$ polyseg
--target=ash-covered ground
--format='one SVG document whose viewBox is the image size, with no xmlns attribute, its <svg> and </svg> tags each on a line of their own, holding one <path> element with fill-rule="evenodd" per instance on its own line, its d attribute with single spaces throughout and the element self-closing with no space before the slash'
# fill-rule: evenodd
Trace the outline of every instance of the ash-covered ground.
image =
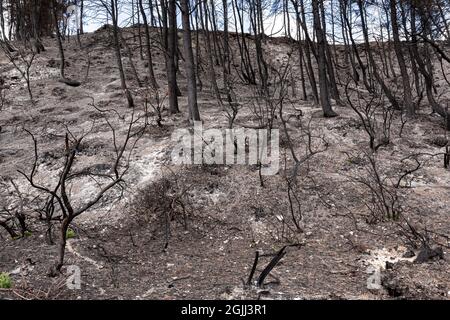
<svg viewBox="0 0 450 320">
<path fill-rule="evenodd" d="M 388 299 L 393 298 L 448 299 L 450 295 L 449 245 L 450 171 L 442 165 L 447 135 L 441 119 L 423 102 L 415 119 L 408 120 L 401 130 L 403 120 L 397 112 L 393 114 L 389 143 L 379 148 L 374 155 L 368 152 L 369 140 L 359 118 L 349 106 L 335 104 L 337 118 L 323 119 L 320 107 L 301 99 L 299 75 L 294 43 L 268 38 L 265 48 L 271 64 L 281 68 L 291 62 L 293 75 L 283 109 L 286 131 L 281 127 L 278 114 L 274 126 L 280 129 L 280 169 L 277 175 L 263 177 L 262 187 L 257 165 L 172 165 L 171 154 L 174 144 L 171 135 L 176 129 L 189 128 L 186 81 L 183 67 L 179 73 L 181 114 L 170 115 L 166 109 L 162 111 L 162 127 L 158 126 L 150 104 L 152 93 L 144 86 L 140 88 L 133 76 L 126 51 L 123 59 L 129 84 L 135 101 L 136 130 L 144 128 L 129 156 L 129 166 L 122 189 L 113 188 L 93 207 L 75 219 L 71 227 L 75 235 L 68 240 L 65 265 L 80 267 L 82 288 L 72 290 L 66 287 L 67 269 L 59 277 L 48 277 L 48 271 L 57 259 L 58 247 L 47 242 L 47 222 L 38 216 L 47 198 L 18 172 L 30 173 L 35 162 L 34 145 L 28 130 L 36 137 L 38 152 L 35 180 L 45 186 L 54 186 L 60 176 L 65 157 L 65 134 L 69 131 L 75 137 L 86 135 L 77 153 L 74 170 L 107 173 L 111 170 L 115 154 L 112 126 L 118 144 L 122 143 L 132 114 L 123 95 L 109 32 L 104 29 L 81 37 L 82 49 L 73 38 L 65 42 L 67 76 L 83 83 L 78 87 L 70 87 L 58 81 L 58 53 L 55 39 L 44 39 L 45 51 L 37 56 L 30 71 L 34 103 L 30 102 L 24 81 L 5 56 L 0 56 L 4 101 L 0 116 L 0 172 L 1 176 L 0 205 L 4 217 L 20 210 L 26 214 L 29 230 L 24 237 L 12 238 L 0 228 L 0 272 L 10 273 L 13 288 L 0 290 L 1 298 L 126 299 Z M 198 102 L 204 129 L 228 127 L 226 114 L 217 102 L 206 71 L 202 70 Z M 380 178 L 397 197 L 395 204 L 402 216 L 397 219 L 376 216 L 373 210 L 374 185 L 366 185 L 373 177 L 372 160 Z M 241 106 L 234 127 L 258 125 L 255 112 L 261 100 L 255 98 L 255 90 L 251 85 L 237 84 L 234 96 Z M 84 175 L 71 179 L 69 194 L 75 207 L 81 206 L 98 192 L 104 182 L 100 176 Z M 259 275 L 272 256 L 285 246 L 286 254 L 272 271 L 261 288 L 245 285 L 257 250 L 262 256 L 254 277 Z M 130 28 L 122 31 L 128 40 L 139 77 L 145 81 L 146 68 Z M 155 47 L 153 57 L 161 98 L 166 94 L 166 78 L 163 54 Z M 287 182 L 294 164 L 292 150 L 300 162 L 295 183 Z M 436 85 L 445 99 L 446 84 L 442 78 Z M 405 177 L 397 188 L 391 188 L 403 174 L 415 168 L 420 167 Z M 54 239 L 58 241 L 58 221 L 53 221 Z M 168 209 L 171 213 L 168 234 L 166 216 Z M 437 254 L 426 254 L 426 245 Z M 344 74 L 338 76 L 346 83 Z"/>
</svg>

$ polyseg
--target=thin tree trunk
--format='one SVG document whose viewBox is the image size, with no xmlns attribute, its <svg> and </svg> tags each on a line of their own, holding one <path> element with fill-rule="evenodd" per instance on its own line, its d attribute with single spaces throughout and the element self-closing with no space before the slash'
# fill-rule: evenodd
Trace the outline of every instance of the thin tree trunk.
<svg viewBox="0 0 450 320">
<path fill-rule="evenodd" d="M 177 73 L 176 60 L 175 62 L 178 38 L 176 22 L 176 5 L 175 0 L 168 0 L 167 14 L 169 23 L 167 35 L 168 46 L 167 47 L 168 51 L 167 66 L 168 86 L 169 96 L 169 106 L 171 114 L 179 113 L 178 100 L 178 94 L 177 90 L 178 88 L 176 71 Z"/>
<path fill-rule="evenodd" d="M 57 8 L 57 4 L 56 0 L 53 0 L 52 5 L 52 10 L 55 23 L 56 34 L 56 38 L 58 46 L 60 59 L 60 81 L 70 86 L 74 86 L 75 87 L 80 85 L 80 82 L 73 80 L 67 79 L 65 76 L 65 58 L 63 45 L 61 37 L 61 34 L 58 23 Z"/>
<path fill-rule="evenodd" d="M 0 226 L 4 228 L 8 233 L 13 240 L 15 238 L 18 237 L 18 235 L 12 227 L 8 226 L 8 224 L 7 223 L 2 221 L 1 223 L 0 221 Z"/>
<path fill-rule="evenodd" d="M 397 58 L 398 63 L 400 68 L 403 86 L 404 106 L 407 112 L 407 115 L 412 116 L 415 112 L 415 107 L 412 100 L 412 95 L 409 76 L 402 50 L 402 46 L 400 41 L 399 32 L 399 28 L 397 20 L 397 13 L 396 0 L 390 0 L 391 22 L 392 26 L 392 30 L 394 42 L 394 48 Z"/>
<path fill-rule="evenodd" d="M 60 240 L 58 248 L 58 261 L 55 268 L 57 272 L 60 272 L 64 264 L 64 260 L 66 248 L 67 236 L 67 231 L 72 220 L 69 216 L 68 216 L 63 219 L 60 231 Z"/>
<path fill-rule="evenodd" d="M 229 102 L 231 102 L 231 98 L 229 90 L 229 85 L 230 65 L 230 61 L 229 42 L 228 19 L 228 0 L 223 0 L 223 13 L 224 29 L 223 46 L 224 44 L 223 71 L 223 79 L 224 85 Z"/>
<path fill-rule="evenodd" d="M 370 84 L 368 80 L 367 72 L 367 68 L 364 64 L 358 51 L 358 47 L 354 39 L 352 30 L 351 21 L 351 16 L 349 19 L 347 12 L 344 12 L 343 15 L 347 28 L 348 34 L 353 52 L 352 56 L 356 57 L 356 59 L 360 68 L 362 73 L 363 81 L 364 85 L 369 92 L 373 92 L 373 89 Z M 354 71 L 356 71 L 356 66 L 354 66 Z M 351 13 L 351 8 L 349 8 L 349 12 Z"/>
<path fill-rule="evenodd" d="M 317 39 L 317 51 L 318 56 L 317 60 L 319 72 L 320 98 L 321 105 L 323 110 L 324 117 L 334 117 L 338 115 L 332 109 L 331 103 L 330 99 L 329 86 L 327 75 L 326 47 L 325 36 L 322 27 L 320 16 L 320 8 L 319 8 L 321 0 L 317 1 L 312 1 L 313 12 L 314 18 L 314 29 L 316 33 Z"/>
<path fill-rule="evenodd" d="M 365 43 L 366 52 L 371 66 L 372 66 L 373 75 L 381 87 L 384 93 L 392 105 L 394 109 L 400 109 L 400 108 L 396 99 L 389 88 L 386 85 L 384 81 L 380 75 L 378 71 L 377 65 L 374 59 L 372 51 L 370 45 L 367 27 L 365 16 L 365 12 L 363 2 L 362 0 L 358 0 L 358 5 L 360 13 L 360 16 Z"/>
<path fill-rule="evenodd" d="M 84 33 L 84 26 L 83 28 L 84 21 L 83 17 L 84 13 L 84 0 L 81 0 L 80 3 L 80 16 L 79 20 L 80 26 L 80 35 L 83 35 Z"/>
<path fill-rule="evenodd" d="M 215 71 L 214 66 L 214 62 L 212 54 L 212 49 L 210 37 L 210 33 L 208 27 L 208 17 L 207 0 L 200 0 L 199 5 L 198 4 L 200 10 L 204 10 L 205 19 L 207 24 L 205 24 L 202 18 L 201 22 L 201 26 L 203 30 L 205 30 L 206 49 L 206 53 L 208 61 L 208 65 L 210 76 L 211 83 L 214 93 L 220 104 L 222 104 L 222 101 L 219 89 L 217 84 L 217 80 Z M 202 4 L 203 1 L 203 6 Z"/>
<path fill-rule="evenodd" d="M 340 99 L 339 91 L 337 87 L 336 76 L 335 76 L 333 60 L 332 54 L 326 36 L 327 32 L 326 25 L 326 21 L 324 5 L 323 1 L 319 2 L 321 16 L 323 27 L 322 27 L 325 45 L 326 61 L 327 68 L 329 79 L 330 92 L 332 97 L 337 101 L 341 100 Z"/>
<path fill-rule="evenodd" d="M 417 61 L 418 68 L 423 77 L 424 77 L 426 90 L 427 99 L 431 106 L 433 111 L 437 113 L 444 118 L 446 125 L 448 131 L 450 128 L 450 112 L 443 107 L 438 103 L 434 97 L 433 90 L 433 78 L 432 69 L 430 65 L 429 53 L 428 48 L 424 47 L 425 53 L 419 53 L 419 49 L 417 43 L 417 32 L 415 14 L 415 8 L 411 8 L 411 38 L 412 40 L 411 47 L 416 63 Z M 423 32 L 427 34 L 429 28 L 428 24 L 429 20 L 424 13 L 423 9 L 420 9 L 419 12 L 423 28 Z M 422 56 L 426 56 L 423 60 Z M 427 63 L 424 60 L 425 59 Z"/>
<path fill-rule="evenodd" d="M 195 70 L 194 59 L 191 36 L 190 24 L 190 20 L 189 18 L 190 14 L 188 0 L 180 0 L 182 16 L 183 32 L 183 45 L 184 49 L 185 65 L 187 77 L 188 97 L 188 102 L 190 117 L 193 121 L 200 121 L 200 116 L 197 103 L 197 96 L 196 79 Z"/>
<path fill-rule="evenodd" d="M 306 64 L 311 87 L 314 98 L 317 104 L 320 102 L 319 97 L 319 93 L 317 89 L 317 84 L 313 66 L 312 65 L 311 53 L 317 58 L 314 48 L 313 43 L 309 35 L 308 29 L 306 26 L 306 17 L 304 4 L 304 0 L 300 0 L 300 8 L 301 20 L 299 16 L 298 21 L 301 21 L 301 24 L 305 34 L 305 38 L 306 42 L 305 49 Z"/>
<path fill-rule="evenodd" d="M 118 65 L 121 83 L 121 87 L 124 92 L 127 99 L 128 105 L 130 108 L 134 108 L 134 101 L 132 97 L 131 93 L 128 89 L 127 85 L 123 66 L 122 61 L 122 56 L 120 50 L 119 34 L 117 17 L 118 13 L 117 8 L 117 0 L 111 0 L 111 7 L 113 27 L 113 36 L 114 46 L 117 64 Z"/>
<path fill-rule="evenodd" d="M 146 52 L 147 56 L 148 70 L 148 75 L 150 83 L 153 89 L 157 89 L 159 87 L 158 86 L 154 73 L 153 65 L 153 61 L 151 51 L 150 33 L 147 18 L 147 16 L 145 12 L 143 4 L 143 0 L 139 0 L 139 5 L 144 25 L 145 33 Z"/>
<path fill-rule="evenodd" d="M 136 8 L 137 13 L 138 29 L 138 39 L 140 52 L 140 56 L 141 60 L 144 60 L 143 51 L 143 47 L 141 31 L 141 22 L 140 20 L 141 12 L 139 4 L 137 2 L 137 10 Z M 144 25 L 147 27 L 147 24 Z M 142 0 L 137 0 L 140 1 Z"/>
<path fill-rule="evenodd" d="M 135 79 L 138 84 L 139 87 L 142 87 L 142 83 L 139 77 L 137 70 L 133 61 L 133 55 L 131 50 L 128 44 L 122 34 L 121 30 L 119 30 L 119 34 L 122 42 L 127 52 L 127 54 L 130 66 Z"/>
</svg>

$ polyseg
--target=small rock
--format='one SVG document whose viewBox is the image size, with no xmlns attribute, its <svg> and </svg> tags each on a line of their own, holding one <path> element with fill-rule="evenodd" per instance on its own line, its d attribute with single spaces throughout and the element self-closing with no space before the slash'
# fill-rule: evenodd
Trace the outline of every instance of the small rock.
<svg viewBox="0 0 450 320">
<path fill-rule="evenodd" d="M 414 262 L 418 263 L 422 263 L 435 259 L 443 259 L 443 249 L 440 247 L 431 248 L 427 246 L 423 246 L 419 252 Z"/>
<path fill-rule="evenodd" d="M 11 275 L 20 274 L 21 272 L 21 267 L 19 267 L 15 269 L 8 273 Z"/>
<path fill-rule="evenodd" d="M 59 68 L 61 63 L 60 60 L 56 60 L 52 58 L 47 62 L 47 67 L 54 68 Z M 68 67 L 70 66 L 70 63 L 67 61 L 65 61 L 65 66 Z"/>
<path fill-rule="evenodd" d="M 448 139 L 443 136 L 437 136 L 432 140 L 432 144 L 433 144 L 439 147 L 445 147 L 448 143 Z"/>
<path fill-rule="evenodd" d="M 404 253 L 402 257 L 405 258 L 411 258 L 415 256 L 415 255 L 414 251 L 410 250 L 408 250 L 408 251 Z"/>
<path fill-rule="evenodd" d="M 405 284 L 392 273 L 392 271 L 389 271 L 389 273 L 385 274 L 382 279 L 382 285 L 386 290 L 390 297 L 400 297 L 405 295 L 408 293 L 409 289 Z"/>
</svg>

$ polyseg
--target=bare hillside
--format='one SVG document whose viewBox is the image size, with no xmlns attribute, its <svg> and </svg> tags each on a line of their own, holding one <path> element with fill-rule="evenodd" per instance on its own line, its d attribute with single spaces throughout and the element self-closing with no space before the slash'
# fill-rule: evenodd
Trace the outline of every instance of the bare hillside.
<svg viewBox="0 0 450 320">
<path fill-rule="evenodd" d="M 230 36 L 232 96 L 238 109 L 233 128 L 262 128 L 263 121 L 271 121 L 274 130 L 279 130 L 279 171 L 274 175 L 261 176 L 261 165 L 199 164 L 175 165 L 170 154 L 177 143 L 170 137 L 178 129 L 192 130 L 188 115 L 188 82 L 181 52 L 178 76 L 180 114 L 169 114 L 166 69 L 163 51 L 153 47 L 153 67 L 159 86 L 157 93 L 149 87 L 146 59 L 141 60 L 135 28 L 121 30 L 129 48 L 122 47 L 126 79 L 136 107 L 130 109 L 122 90 L 110 28 L 103 28 L 97 32 L 81 36 L 81 49 L 73 36 L 63 43 L 66 54 L 65 77 L 81 82 L 76 88 L 60 82 L 58 47 L 55 38 L 42 38 L 46 50 L 35 56 L 30 72 L 33 103 L 29 98 L 25 81 L 4 54 L 0 56 L 2 107 L 0 113 L 0 221 L 16 233 L 12 238 L 5 228 L 0 228 L 0 272 L 9 273 L 13 286 L 0 290 L 0 298 L 81 299 L 386 299 L 394 298 L 448 299 L 450 294 L 449 246 L 450 170 L 443 167 L 448 138 L 442 117 L 434 113 L 424 99 L 414 118 L 406 119 L 401 112 L 384 108 L 390 102 L 385 98 L 373 99 L 367 90 L 354 86 L 346 69 L 336 69 L 341 101 L 331 100 L 338 117 L 323 118 L 321 107 L 312 100 L 303 101 L 298 54 L 298 42 L 265 37 L 264 47 L 268 69 L 267 97 L 261 98 L 258 85 L 246 84 L 239 78 L 239 57 L 237 37 Z M 88 204 L 111 181 L 120 175 L 120 181 L 70 224 L 62 276 L 47 276 L 58 257 L 61 213 L 59 205 L 44 188 L 55 189 L 72 151 L 75 160 L 65 182 L 74 211 Z M 205 130 L 229 128 L 226 105 L 219 103 L 211 81 L 210 64 L 205 59 L 205 33 L 200 33 L 199 44 L 201 67 L 198 71 L 197 103 Z M 265 266 L 281 251 L 284 255 L 260 286 L 248 282 L 256 252 L 261 256 L 253 278 L 257 280 Z M 370 151 L 363 109 L 373 105 L 375 152 Z M 81 273 L 81 289 L 70 290 L 65 282 L 70 273 L 69 266 L 78 266 Z M 440 78 L 434 83 L 442 102 L 448 93 L 445 79 Z M 220 91 L 224 87 L 222 66 L 214 64 Z M 344 46 L 336 47 L 337 65 L 344 64 Z M 130 63 L 130 53 L 141 82 L 139 86 Z M 398 78 L 386 80 L 392 89 L 400 86 Z M 21 234 L 19 215 L 25 217 L 26 231 Z M 153 38 L 157 40 L 159 29 L 150 29 Z M 160 126 L 157 111 L 157 106 L 162 107 Z M 55 207 L 49 219 L 49 205 Z M 305 85 L 310 98 L 312 87 Z M 180 30 L 178 43 L 184 44 Z M 121 150 L 125 154 L 115 163 Z"/>
</svg>

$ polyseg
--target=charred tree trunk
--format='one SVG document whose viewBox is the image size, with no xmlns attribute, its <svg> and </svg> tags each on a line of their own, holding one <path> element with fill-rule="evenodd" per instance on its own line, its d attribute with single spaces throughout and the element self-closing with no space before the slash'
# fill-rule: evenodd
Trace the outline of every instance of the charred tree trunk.
<svg viewBox="0 0 450 320">
<path fill-rule="evenodd" d="M 84 17 L 84 0 L 80 0 L 80 8 L 79 27 L 80 35 L 83 35 L 84 33 L 84 29 L 83 25 L 84 21 L 83 15 Z"/>
<path fill-rule="evenodd" d="M 213 50 L 211 44 L 210 34 L 208 26 L 208 7 L 207 0 L 199 1 L 199 9 L 204 11 L 204 17 L 205 15 L 206 24 L 202 18 L 201 21 L 201 26 L 204 31 L 205 29 L 206 52 L 207 57 L 208 61 L 208 66 L 210 77 L 211 83 L 214 93 L 220 104 L 222 104 L 222 101 L 218 86 L 217 81 L 216 75 L 214 67 Z M 202 6 L 202 2 L 204 2 L 203 4 Z"/>
<path fill-rule="evenodd" d="M 320 17 L 319 4 L 322 0 L 318 1 L 312 1 L 314 20 L 314 29 L 316 33 L 317 39 L 317 52 L 318 56 L 317 60 L 319 72 L 320 96 L 320 100 L 323 111 L 324 117 L 334 117 L 338 114 L 334 112 L 331 105 L 330 96 L 329 85 L 327 76 L 326 45 L 325 39 L 325 35 L 323 31 Z"/>
<path fill-rule="evenodd" d="M 167 14 L 169 23 L 167 30 L 167 68 L 168 88 L 169 102 L 170 114 L 179 113 L 177 87 L 178 89 L 176 72 L 177 74 L 176 60 L 176 52 L 177 48 L 178 36 L 176 21 L 176 5 L 175 0 L 168 0 L 168 5 L 166 9 Z"/>
<path fill-rule="evenodd" d="M 322 27 L 325 45 L 326 61 L 327 70 L 329 79 L 330 92 L 332 97 L 337 101 L 341 100 L 340 99 L 339 91 L 337 85 L 332 54 L 331 50 L 326 37 L 327 32 L 326 25 L 326 21 L 324 5 L 323 1 L 319 1 L 322 23 Z"/>
<path fill-rule="evenodd" d="M 434 81 L 432 71 L 431 62 L 429 56 L 429 50 L 425 45 L 423 53 L 419 53 L 417 34 L 416 19 L 416 15 L 415 8 L 411 7 L 411 35 L 412 43 L 411 47 L 416 63 L 417 61 L 418 68 L 424 79 L 427 98 L 431 106 L 433 111 L 437 113 L 445 119 L 447 131 L 450 127 L 450 113 L 442 106 L 437 102 L 434 96 L 433 91 L 433 83 Z M 423 8 L 418 7 L 419 17 L 421 21 L 423 31 L 426 37 L 429 32 L 429 19 L 426 15 Z"/>
<path fill-rule="evenodd" d="M 143 4 L 143 0 L 139 0 L 139 4 L 140 10 L 144 24 L 145 34 L 145 39 L 146 49 L 148 68 L 148 75 L 150 83 L 153 89 L 157 89 L 158 87 L 153 68 L 153 61 L 151 51 L 150 33 L 147 18 L 147 16 L 145 12 Z"/>
<path fill-rule="evenodd" d="M 58 21 L 59 21 L 57 13 L 57 4 L 56 0 L 53 0 L 53 4 L 52 9 L 53 14 L 56 28 L 56 38 L 58 46 L 60 59 L 60 81 L 70 86 L 72 86 L 76 87 L 80 85 L 80 82 L 73 80 L 67 79 L 65 76 L 65 59 L 64 50 L 61 37 L 61 33 L 59 28 Z"/>
<path fill-rule="evenodd" d="M 8 225 L 7 222 L 3 221 L 1 221 L 0 224 L 1 228 L 2 226 L 10 236 L 13 239 L 17 237 L 18 237 L 18 235 L 13 228 Z"/>
<path fill-rule="evenodd" d="M 125 94 L 129 107 L 132 108 L 134 107 L 134 101 L 132 97 L 131 93 L 128 89 L 126 82 L 125 74 L 122 62 L 122 57 L 120 49 L 119 33 L 118 20 L 118 15 L 117 0 L 111 0 L 111 15 L 113 26 L 113 37 L 115 54 L 120 76 L 121 83 L 121 87 Z"/>
<path fill-rule="evenodd" d="M 236 28 L 241 33 L 237 32 L 237 42 L 239 47 L 241 59 L 240 61 L 241 71 L 240 75 L 246 83 L 251 84 L 256 84 L 256 79 L 255 74 L 252 63 L 244 29 L 244 14 L 243 1 L 241 1 L 242 16 L 240 10 L 237 0 L 232 0 L 232 6 L 235 23 Z"/>
<path fill-rule="evenodd" d="M 224 27 L 223 44 L 224 48 L 223 65 L 223 79 L 224 85 L 229 102 L 231 102 L 231 99 L 229 90 L 230 84 L 229 86 L 230 66 L 230 59 L 229 42 L 228 19 L 228 0 L 223 0 L 223 15 Z"/>
<path fill-rule="evenodd" d="M 351 14 L 351 8 L 347 8 L 346 6 L 344 11 L 343 9 L 343 18 L 344 18 L 348 33 L 348 35 L 351 45 L 353 53 L 352 57 L 356 58 L 356 60 L 361 70 L 364 85 L 369 92 L 373 92 L 373 89 L 371 85 L 368 80 L 367 69 L 366 65 L 364 65 L 358 50 L 358 46 L 355 41 L 353 35 L 351 22 L 351 18 L 348 13 L 349 11 Z M 355 72 L 356 70 L 356 66 L 353 66 L 354 70 Z M 353 59 L 352 62 L 353 64 Z M 358 77 L 359 79 L 359 74 Z"/>
<path fill-rule="evenodd" d="M 131 50 L 128 44 L 122 34 L 121 30 L 119 30 L 119 34 L 121 41 L 121 42 L 123 45 L 125 47 L 129 62 L 133 75 L 139 87 L 142 87 L 142 83 L 139 77 L 137 70 L 133 61 L 133 55 Z"/>
<path fill-rule="evenodd" d="M 378 71 L 377 65 L 373 56 L 372 47 L 371 49 L 370 44 L 368 32 L 365 15 L 364 5 L 362 0 L 358 0 L 358 5 L 360 13 L 360 16 L 365 45 L 366 53 L 368 57 L 370 65 L 371 65 L 373 74 L 376 80 L 381 87 L 383 92 L 386 96 L 391 104 L 393 108 L 399 110 L 400 108 L 397 101 L 395 97 L 385 83 Z"/>
<path fill-rule="evenodd" d="M 304 0 L 299 0 L 300 8 L 295 10 L 297 11 L 297 18 L 298 22 L 301 25 L 305 35 L 305 63 L 307 67 L 307 72 L 311 87 L 311 88 L 315 103 L 320 104 L 319 93 L 317 87 L 316 77 L 314 71 L 312 64 L 312 60 L 311 55 L 314 55 L 317 59 L 317 53 L 315 52 L 313 43 L 309 35 L 309 32 L 306 23 L 306 17 L 304 4 Z"/>
<path fill-rule="evenodd" d="M 190 22 L 190 14 L 188 0 L 180 0 L 182 17 L 183 31 L 183 41 L 185 64 L 187 78 L 188 96 L 188 102 L 190 117 L 194 121 L 200 121 L 200 116 L 197 103 L 197 97 L 196 78 L 193 52 L 191 35 Z"/>
<path fill-rule="evenodd" d="M 402 80 L 403 86 L 404 108 L 406 108 L 407 115 L 412 116 L 415 112 L 415 107 L 412 100 L 412 94 L 408 72 L 402 50 L 402 45 L 400 40 L 397 13 L 396 0 L 390 0 L 391 22 L 392 26 L 392 30 L 394 42 L 394 48 L 397 58 L 400 69 Z"/>
<path fill-rule="evenodd" d="M 67 238 L 67 232 L 69 227 L 72 220 L 69 216 L 68 216 L 63 219 L 60 231 L 60 236 L 59 234 L 60 240 L 58 246 L 58 261 L 55 268 L 56 270 L 55 275 L 59 272 L 60 272 L 64 264 L 64 260 L 66 248 Z"/>
</svg>

